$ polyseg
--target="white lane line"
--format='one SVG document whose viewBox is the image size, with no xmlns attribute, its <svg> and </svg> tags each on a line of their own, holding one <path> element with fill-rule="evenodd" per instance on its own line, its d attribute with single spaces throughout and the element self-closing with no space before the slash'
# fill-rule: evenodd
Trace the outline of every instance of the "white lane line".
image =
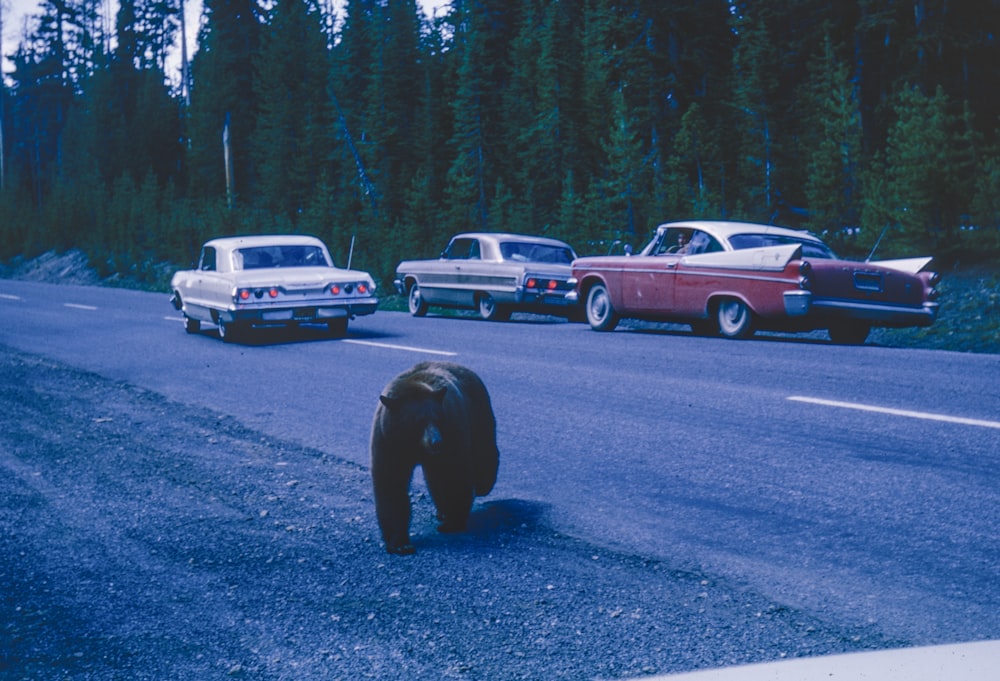
<svg viewBox="0 0 1000 681">
<path fill-rule="evenodd" d="M 1000 422 L 951 416 L 926 412 L 906 410 L 884 407 L 801 396 L 789 396 L 788 400 L 833 407 L 851 409 L 933 421 L 938 421 L 957 424 L 1000 429 Z"/>
<path fill-rule="evenodd" d="M 93 306 L 80 304 L 67 303 L 62 304 L 66 307 L 76 309 L 90 311 L 95 311 L 99 309 Z"/>
<path fill-rule="evenodd" d="M 19 296 L 7 294 L 0 294 L 0 299 L 16 301 L 22 300 Z"/>
<path fill-rule="evenodd" d="M 382 348 L 407 351 L 428 354 L 444 356 L 457 356 L 456 352 L 443 351 L 417 347 L 358 340 L 345 339 L 340 342 Z"/>
</svg>

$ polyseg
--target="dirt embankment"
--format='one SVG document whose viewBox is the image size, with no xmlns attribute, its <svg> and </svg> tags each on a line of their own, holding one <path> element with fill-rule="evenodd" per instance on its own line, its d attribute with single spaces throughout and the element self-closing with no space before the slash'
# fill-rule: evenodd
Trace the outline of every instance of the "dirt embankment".
<svg viewBox="0 0 1000 681">
<path fill-rule="evenodd" d="M 188 407 L 151 392 L 0 346 L 0 677 L 7 679 L 387 679 L 610 679 L 890 646 L 877 632 L 839 628 L 713 576 L 593 545 L 558 533 L 547 522 L 545 504 L 505 499 L 476 504 L 469 533 L 437 535 L 430 500 L 415 494 L 413 528 L 417 555 L 387 556 L 378 539 L 368 469 L 337 457 L 247 429 L 226 415 Z"/>
</svg>

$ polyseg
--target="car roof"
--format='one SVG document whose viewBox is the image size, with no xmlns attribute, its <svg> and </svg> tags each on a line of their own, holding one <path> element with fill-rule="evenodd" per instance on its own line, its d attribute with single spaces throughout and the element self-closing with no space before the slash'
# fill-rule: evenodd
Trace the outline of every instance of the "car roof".
<svg viewBox="0 0 1000 681">
<path fill-rule="evenodd" d="M 319 239 L 310 235 L 287 234 L 274 234 L 272 235 L 252 235 L 229 237 L 223 237 L 212 239 L 206 242 L 205 246 L 211 246 L 221 249 L 227 249 L 231 250 L 240 248 L 279 245 L 302 245 L 323 246 L 323 242 Z"/>
<path fill-rule="evenodd" d="M 499 232 L 468 232 L 455 234 L 451 239 L 460 238 L 466 238 L 489 239 L 499 242 L 508 242 L 513 241 L 552 245 L 555 246 L 566 246 L 570 245 L 561 240 L 553 238 L 515 233 Z"/>
<path fill-rule="evenodd" d="M 732 221 L 715 221 L 691 220 L 660 224 L 658 229 L 680 228 L 695 229 L 700 229 L 714 236 L 727 239 L 735 234 L 767 234 L 821 242 L 819 238 L 805 230 L 796 230 L 779 226 Z"/>
</svg>

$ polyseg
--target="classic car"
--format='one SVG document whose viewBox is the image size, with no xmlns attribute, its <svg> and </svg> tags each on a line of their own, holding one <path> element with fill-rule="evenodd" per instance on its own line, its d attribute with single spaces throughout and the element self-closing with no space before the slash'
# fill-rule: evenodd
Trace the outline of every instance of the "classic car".
<svg viewBox="0 0 1000 681">
<path fill-rule="evenodd" d="M 833 343 L 863 344 L 872 327 L 919 327 L 931 325 L 937 316 L 937 273 L 924 270 L 932 259 L 927 257 L 869 262 L 840 260 L 824 242 L 807 232 L 767 225 L 732 222 L 691 221 L 659 225 L 651 241 L 636 255 L 579 258 L 571 267 L 578 284 L 575 294 L 584 303 L 587 319 L 593 329 L 606 332 L 615 328 L 620 318 L 687 323 L 697 334 L 747 338 L 757 330 L 799 332 L 826 329 Z"/>
<path fill-rule="evenodd" d="M 410 313 L 415 316 L 425 316 L 430 306 L 477 310 L 482 318 L 489 320 L 506 320 L 516 311 L 564 316 L 582 321 L 582 311 L 570 294 L 574 291 L 575 283 L 571 278 L 570 266 L 576 255 L 569 245 L 556 239 L 505 233 L 462 233 L 454 236 L 438 259 L 404 261 L 398 264 L 394 283 L 400 294 L 406 296 Z"/>
<path fill-rule="evenodd" d="M 318 238 L 301 235 L 261 235 L 211 239 L 202 246 L 197 269 L 177 271 L 171 279 L 171 301 L 175 308 L 183 313 L 187 333 L 198 333 L 203 322 L 217 325 L 220 337 L 227 342 L 235 340 L 252 327 L 309 323 L 325 325 L 333 335 L 346 334 L 349 319 L 374 313 L 378 304 L 374 279 L 366 272 L 335 267 L 326 245 Z"/>
</svg>

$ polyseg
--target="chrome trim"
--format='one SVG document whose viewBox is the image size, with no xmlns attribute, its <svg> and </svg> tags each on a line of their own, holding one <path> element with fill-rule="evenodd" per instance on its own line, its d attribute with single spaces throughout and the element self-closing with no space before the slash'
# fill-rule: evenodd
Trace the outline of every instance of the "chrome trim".
<svg viewBox="0 0 1000 681">
<path fill-rule="evenodd" d="M 786 314 L 790 316 L 803 316 L 808 314 L 810 310 L 812 295 L 811 291 L 801 290 L 795 290 L 793 291 L 787 291 L 783 293 Z"/>
</svg>

